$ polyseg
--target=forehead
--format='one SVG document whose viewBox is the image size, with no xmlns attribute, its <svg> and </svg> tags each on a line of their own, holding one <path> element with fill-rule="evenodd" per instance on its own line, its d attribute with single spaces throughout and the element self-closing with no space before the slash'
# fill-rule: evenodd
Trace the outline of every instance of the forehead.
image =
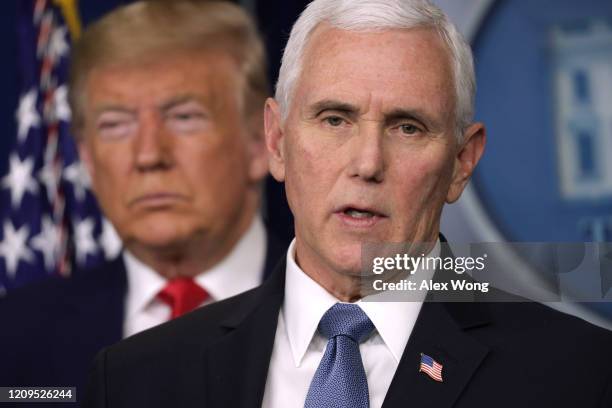
<svg viewBox="0 0 612 408">
<path fill-rule="evenodd" d="M 361 101 L 382 109 L 407 108 L 427 109 L 439 115 L 446 115 L 452 112 L 454 105 L 454 96 L 453 77 L 448 49 L 436 31 L 426 28 L 404 29 L 394 29 L 372 32 L 357 32 L 344 30 L 322 24 L 313 32 L 305 50 L 302 71 L 296 86 L 296 92 L 300 96 L 294 100 L 305 102 L 328 98 L 352 99 L 356 102 Z"/>
<path fill-rule="evenodd" d="M 167 98 L 180 94 L 188 93 L 204 99 L 217 99 L 225 94 L 233 95 L 238 83 L 238 71 L 236 65 L 230 57 L 222 53 L 204 52 L 175 51 L 168 53 L 145 56 L 133 61 L 114 62 L 93 68 L 87 78 L 85 88 L 88 102 L 99 103 L 110 102 L 109 99 L 135 103 Z"/>
</svg>

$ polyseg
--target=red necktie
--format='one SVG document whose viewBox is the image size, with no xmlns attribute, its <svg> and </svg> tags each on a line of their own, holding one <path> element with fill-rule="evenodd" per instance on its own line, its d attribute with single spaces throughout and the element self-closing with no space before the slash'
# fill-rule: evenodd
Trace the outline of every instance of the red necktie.
<svg viewBox="0 0 612 408">
<path fill-rule="evenodd" d="M 171 318 L 173 319 L 193 310 L 204 302 L 210 296 L 207 292 L 197 284 L 191 278 L 181 277 L 169 281 L 163 290 L 159 291 L 158 298 L 170 306 L 172 311 Z"/>
</svg>

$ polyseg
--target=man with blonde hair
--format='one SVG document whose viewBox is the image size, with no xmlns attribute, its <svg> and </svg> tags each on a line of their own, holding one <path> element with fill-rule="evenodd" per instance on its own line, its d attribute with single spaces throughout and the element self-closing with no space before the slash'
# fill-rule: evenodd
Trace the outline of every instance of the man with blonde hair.
<svg viewBox="0 0 612 408">
<path fill-rule="evenodd" d="M 385 301 L 389 292 L 371 293 L 370 281 L 396 285 L 395 274 L 378 275 L 362 262 L 369 244 L 411 243 L 420 245 L 427 257 L 452 259 L 439 232 L 442 207 L 459 199 L 485 148 L 485 125 L 473 120 L 475 84 L 471 50 L 444 13 L 427 0 L 315 0 L 307 7 L 293 27 L 283 58 L 275 98 L 266 101 L 265 125 L 271 175 L 285 183 L 288 202 L 295 218 L 295 237 L 282 263 L 262 286 L 225 302 L 220 302 L 108 348 L 99 354 L 87 401 L 89 407 L 304 407 L 308 408 L 403 407 L 612 407 L 612 336 L 602 329 L 517 297 L 514 303 L 434 302 L 430 292 L 409 301 Z M 420 268 L 410 271 L 441 287 L 447 274 L 459 276 L 461 271 Z M 492 288 L 487 294 L 502 295 Z"/>
<path fill-rule="evenodd" d="M 268 165 L 263 130 L 263 104 L 269 93 L 264 48 L 254 22 L 241 8 L 226 1 L 141 1 L 117 8 L 88 27 L 76 45 L 71 60 L 69 101 L 72 110 L 73 128 L 81 157 L 91 177 L 93 189 L 103 211 L 118 233 L 125 247 L 121 256 L 93 271 L 79 271 L 68 281 L 55 281 L 9 295 L 0 312 L 9 333 L 0 340 L 2 365 L 12 367 L 1 374 L 1 385 L 81 385 L 86 377 L 86 370 L 100 348 L 181 315 L 201 305 L 228 298 L 258 285 L 283 252 L 282 246 L 266 230 L 260 212 L 263 178 L 267 175 Z"/>
</svg>

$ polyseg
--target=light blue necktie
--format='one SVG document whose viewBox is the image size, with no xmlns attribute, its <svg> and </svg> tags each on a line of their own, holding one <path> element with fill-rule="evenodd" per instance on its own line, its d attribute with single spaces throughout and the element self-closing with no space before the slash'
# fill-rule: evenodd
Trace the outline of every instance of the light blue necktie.
<svg viewBox="0 0 612 408">
<path fill-rule="evenodd" d="M 337 303 L 328 310 L 321 319 L 318 329 L 321 334 L 329 339 L 323 357 L 310 385 L 305 404 L 305 408 L 356 408 L 369 407 L 369 396 L 367 380 L 359 349 L 359 343 L 365 339 L 375 327 L 360 307 L 354 304 L 347 304 Z"/>
</svg>

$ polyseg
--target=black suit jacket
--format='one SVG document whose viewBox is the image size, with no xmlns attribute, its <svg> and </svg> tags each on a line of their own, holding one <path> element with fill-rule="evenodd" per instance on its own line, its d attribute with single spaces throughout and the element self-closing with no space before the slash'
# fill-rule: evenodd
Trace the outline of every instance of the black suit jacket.
<svg viewBox="0 0 612 408">
<path fill-rule="evenodd" d="M 127 273 L 121 256 L 93 270 L 75 274 L 69 279 L 56 278 L 12 292 L 0 303 L 0 386 L 77 386 L 77 400 L 82 401 L 88 372 L 96 354 L 103 348 L 117 342 L 122 339 L 125 299 L 127 291 Z M 287 247 L 269 233 L 264 273 L 264 278 L 271 273 L 277 260 L 285 253 Z M 75 408 L 74 402 L 65 406 Z M 62 406 L 54 402 L 53 407 Z"/>
<path fill-rule="evenodd" d="M 383 407 L 512 407 L 612 407 L 612 334 L 576 318 L 534 303 L 428 303 L 424 303 L 385 400 Z M 90 408 L 114 407 L 261 407 L 280 308 L 283 301 L 285 262 L 281 261 L 273 274 L 261 287 L 193 312 L 183 317 L 127 339 L 101 352 L 91 376 L 85 405 Z M 419 370 L 420 353 L 428 354 L 443 365 L 444 382 L 435 382 Z M 289 400 L 286 407 L 297 406 Z"/>
</svg>

